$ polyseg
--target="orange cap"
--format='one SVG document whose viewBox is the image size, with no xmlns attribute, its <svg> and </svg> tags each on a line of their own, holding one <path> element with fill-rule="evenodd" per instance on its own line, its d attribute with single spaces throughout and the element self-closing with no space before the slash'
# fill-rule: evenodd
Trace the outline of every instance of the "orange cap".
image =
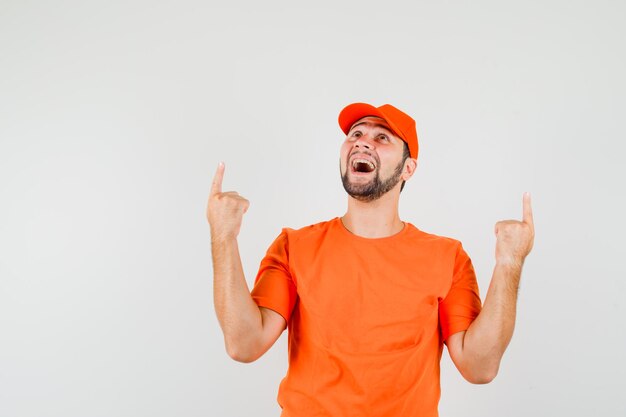
<svg viewBox="0 0 626 417">
<path fill-rule="evenodd" d="M 418 141 L 415 120 L 405 113 L 390 104 L 385 104 L 379 107 L 375 107 L 369 104 L 363 103 L 354 103 L 345 107 L 339 114 L 339 124 L 343 132 L 347 135 L 355 122 L 364 117 L 369 116 L 379 117 L 385 120 L 389 125 L 395 134 L 408 144 L 411 158 L 417 159 L 418 151 Z"/>
</svg>

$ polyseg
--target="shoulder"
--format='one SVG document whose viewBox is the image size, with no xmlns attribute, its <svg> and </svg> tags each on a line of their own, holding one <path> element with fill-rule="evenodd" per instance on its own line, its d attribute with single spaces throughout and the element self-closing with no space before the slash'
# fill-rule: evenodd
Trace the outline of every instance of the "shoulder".
<svg viewBox="0 0 626 417">
<path fill-rule="evenodd" d="M 461 241 L 457 239 L 451 237 L 428 232 L 419 229 L 412 224 L 406 221 L 409 229 L 409 234 L 412 239 L 418 239 L 425 242 L 435 245 L 454 247 L 461 245 Z"/>
<path fill-rule="evenodd" d="M 326 234 L 334 225 L 339 218 L 335 218 L 330 220 L 320 222 L 299 228 L 296 229 L 287 227 L 283 228 L 281 233 L 285 235 L 290 242 L 294 242 L 302 240 L 315 239 Z"/>
<path fill-rule="evenodd" d="M 409 232 L 407 234 L 411 242 L 432 254 L 438 254 L 446 258 L 446 259 L 450 257 L 455 258 L 464 252 L 462 242 L 458 239 L 443 235 L 427 232 L 419 229 L 410 223 L 407 223 L 409 227 Z"/>
<path fill-rule="evenodd" d="M 283 227 L 278 235 L 271 244 L 270 248 L 281 248 L 282 251 L 288 251 L 288 248 L 297 242 L 314 240 L 324 236 L 331 227 L 332 223 L 335 219 L 327 221 L 321 222 L 299 228 Z"/>
</svg>

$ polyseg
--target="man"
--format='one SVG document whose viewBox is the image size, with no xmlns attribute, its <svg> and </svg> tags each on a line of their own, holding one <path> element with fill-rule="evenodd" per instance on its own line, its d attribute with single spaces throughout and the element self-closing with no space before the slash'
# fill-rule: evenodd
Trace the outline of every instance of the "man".
<svg viewBox="0 0 626 417">
<path fill-rule="evenodd" d="M 456 367 L 470 383 L 489 383 L 497 374 L 500 362 L 514 330 L 517 292 L 523 261 L 533 247 L 534 231 L 529 193 L 523 195 L 523 221 L 509 220 L 496 222 L 496 263 L 484 306 L 480 299 L 473 264 L 458 240 L 427 233 L 398 218 L 398 206 L 401 189 L 416 171 L 418 146 L 414 119 L 390 104 L 377 107 L 357 102 L 344 108 L 339 115 L 339 124 L 346 136 L 340 150 L 340 174 L 349 199 L 345 216 L 295 230 L 284 228 L 262 260 L 252 293 L 248 288 L 242 270 L 236 239 L 249 202 L 235 192 L 221 192 L 224 164 L 219 164 L 208 202 L 207 215 L 211 227 L 215 306 L 229 356 L 240 362 L 253 362 L 268 350 L 288 325 L 289 367 L 277 394 L 283 417 L 330 416 L 436 416 L 440 396 L 439 367 L 444 342 Z"/>
</svg>

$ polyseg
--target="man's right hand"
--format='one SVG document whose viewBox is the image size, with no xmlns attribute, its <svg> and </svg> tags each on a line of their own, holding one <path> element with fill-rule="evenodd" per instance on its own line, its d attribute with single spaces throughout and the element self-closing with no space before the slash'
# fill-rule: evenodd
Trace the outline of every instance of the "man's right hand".
<svg viewBox="0 0 626 417">
<path fill-rule="evenodd" d="M 207 206 L 207 217 L 210 227 L 213 240 L 236 238 L 239 233 L 242 221 L 243 215 L 249 208 L 249 201 L 241 196 L 235 191 L 222 192 L 222 183 L 225 169 L 224 162 L 219 162 L 212 184 Z"/>
</svg>

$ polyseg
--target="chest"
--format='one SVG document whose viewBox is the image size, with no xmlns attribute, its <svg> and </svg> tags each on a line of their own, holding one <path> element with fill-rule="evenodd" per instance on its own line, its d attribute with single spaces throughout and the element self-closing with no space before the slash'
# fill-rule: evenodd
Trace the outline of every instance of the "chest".
<svg viewBox="0 0 626 417">
<path fill-rule="evenodd" d="M 341 348 L 393 349 L 407 347 L 417 342 L 423 333 L 437 331 L 439 301 L 445 297 L 452 279 L 452 264 L 445 254 L 422 250 L 418 247 L 387 247 L 383 245 L 374 245 L 362 247 L 329 245 L 321 245 L 315 250 L 299 251 L 295 250 L 290 254 L 292 274 L 296 281 L 299 300 L 299 314 L 304 323 L 316 332 L 320 341 Z"/>
</svg>

